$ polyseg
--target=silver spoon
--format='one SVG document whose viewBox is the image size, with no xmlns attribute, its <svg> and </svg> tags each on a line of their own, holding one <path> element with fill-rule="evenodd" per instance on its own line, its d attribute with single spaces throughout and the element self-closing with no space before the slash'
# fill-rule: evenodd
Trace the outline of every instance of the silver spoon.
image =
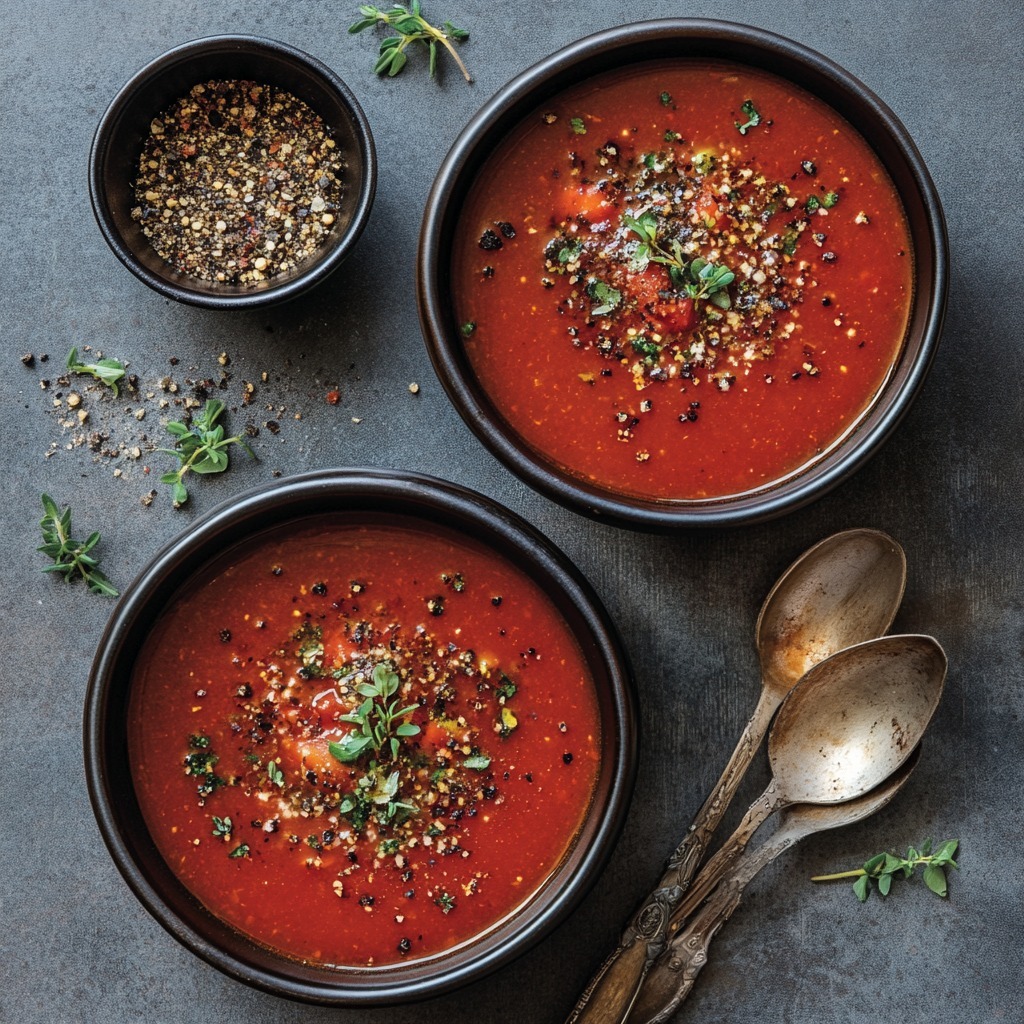
<svg viewBox="0 0 1024 1024">
<path fill-rule="evenodd" d="M 685 838 L 669 860 L 659 886 L 650 894 L 627 925 L 613 954 L 607 959 L 580 998 L 565 1024 L 620 1024 L 649 966 L 666 947 L 668 920 L 683 897 L 712 836 L 761 743 L 774 714 L 791 689 L 813 664 L 844 648 L 884 634 L 891 625 L 904 593 L 907 562 L 903 550 L 890 536 L 873 529 L 853 529 L 832 535 L 808 550 L 785 571 L 765 599 L 754 631 L 763 678 L 758 703 L 723 773 L 693 821 Z"/>
<path fill-rule="evenodd" d="M 670 941 L 667 951 L 651 969 L 628 1017 L 629 1024 L 660 1024 L 670 1019 L 691 990 L 700 971 L 707 961 L 708 949 L 713 938 L 739 905 L 746 885 L 775 858 L 808 835 L 860 821 L 888 804 L 908 780 L 920 757 L 919 745 L 903 765 L 889 778 L 864 796 L 833 805 L 798 804 L 783 810 L 777 831 L 754 852 L 746 852 L 740 857 L 731 874 L 721 881 L 705 905 Z"/>
<path fill-rule="evenodd" d="M 753 803 L 733 835 L 706 865 L 673 914 L 676 927 L 697 909 L 740 855 L 756 828 L 774 811 L 791 803 L 830 804 L 846 800 L 881 782 L 917 743 L 940 698 L 945 674 L 945 657 L 940 646 L 931 637 L 897 636 L 866 642 L 845 650 L 812 668 L 782 704 L 769 736 L 769 759 L 774 777 L 764 794 Z"/>
</svg>

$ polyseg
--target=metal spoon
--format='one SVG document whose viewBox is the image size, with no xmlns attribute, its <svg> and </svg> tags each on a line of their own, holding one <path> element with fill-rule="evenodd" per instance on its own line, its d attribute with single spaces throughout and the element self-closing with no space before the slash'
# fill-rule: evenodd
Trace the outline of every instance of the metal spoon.
<svg viewBox="0 0 1024 1024">
<path fill-rule="evenodd" d="M 673 915 L 674 922 L 684 921 L 706 898 L 742 852 L 756 828 L 775 810 L 796 802 L 827 804 L 848 800 L 882 781 L 917 743 L 938 702 L 945 674 L 945 657 L 940 646 L 931 637 L 897 636 L 870 641 L 847 649 L 813 667 L 783 702 L 769 736 L 769 760 L 775 775 L 767 790 L 750 808 L 733 835 L 704 867 Z"/>
<path fill-rule="evenodd" d="M 685 838 L 669 860 L 659 885 L 647 898 L 625 928 L 618 945 L 581 996 L 565 1024 L 620 1024 L 649 966 L 666 947 L 668 920 L 683 896 L 713 834 L 762 741 L 772 717 L 790 690 L 813 664 L 850 645 L 884 634 L 890 628 L 903 595 L 906 577 L 906 560 L 903 550 L 890 536 L 873 529 L 854 529 L 833 535 L 809 549 L 784 572 L 764 601 L 754 632 L 762 670 L 762 687 L 758 703 L 722 775 L 692 823 Z"/>
<path fill-rule="evenodd" d="M 669 1019 L 692 989 L 697 976 L 707 961 L 708 948 L 713 938 L 739 905 L 746 885 L 765 867 L 784 851 L 809 835 L 860 821 L 888 804 L 908 780 L 920 757 L 920 744 L 890 778 L 863 796 L 835 805 L 798 804 L 783 810 L 778 829 L 757 851 L 742 854 L 729 877 L 721 881 L 706 905 L 670 941 L 667 951 L 651 969 L 628 1017 L 629 1024 L 661 1024 Z"/>
</svg>

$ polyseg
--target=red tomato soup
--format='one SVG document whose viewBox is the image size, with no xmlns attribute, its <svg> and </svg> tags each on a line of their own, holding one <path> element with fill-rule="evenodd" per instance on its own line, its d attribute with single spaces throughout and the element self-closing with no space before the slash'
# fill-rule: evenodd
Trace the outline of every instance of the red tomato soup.
<svg viewBox="0 0 1024 1024">
<path fill-rule="evenodd" d="M 573 475 L 615 492 L 659 499 L 699 499 L 741 493 L 770 485 L 805 467 L 849 432 L 868 409 L 900 353 L 912 301 L 913 258 L 905 215 L 893 185 L 869 145 L 834 110 L 787 81 L 748 67 L 718 62 L 654 62 L 589 80 L 538 109 L 497 148 L 471 189 L 458 227 L 453 259 L 453 300 L 471 366 L 496 407 L 529 446 Z"/>
<path fill-rule="evenodd" d="M 166 863 L 211 913 L 265 945 L 297 958 L 345 966 L 382 965 L 427 957 L 466 942 L 508 916 L 542 886 L 572 844 L 591 803 L 599 766 L 600 720 L 593 680 L 568 626 L 538 586 L 507 561 L 473 541 L 397 521 L 368 525 L 324 518 L 270 533 L 221 559 L 187 586 L 158 622 L 137 661 L 130 710 L 130 759 L 143 816 Z"/>
</svg>

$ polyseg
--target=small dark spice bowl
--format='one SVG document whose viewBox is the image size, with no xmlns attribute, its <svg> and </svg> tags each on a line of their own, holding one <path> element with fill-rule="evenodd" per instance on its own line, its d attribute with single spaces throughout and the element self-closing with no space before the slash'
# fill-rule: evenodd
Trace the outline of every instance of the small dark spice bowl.
<svg viewBox="0 0 1024 1024">
<path fill-rule="evenodd" d="M 292 298 L 324 280 L 341 264 L 356 242 L 368 219 L 376 186 L 376 156 L 369 124 L 353 93 L 330 68 L 302 51 L 275 41 L 246 36 L 217 36 L 181 44 L 147 65 L 120 90 L 101 119 L 91 149 L 89 171 L 90 196 L 97 223 L 116 257 L 148 286 L 177 301 L 218 309 L 251 308 Z M 306 117 L 309 149 L 260 135 L 273 135 L 265 120 L 256 132 L 246 132 L 248 94 L 229 96 L 217 110 L 207 89 L 196 122 L 185 130 L 210 133 L 212 153 L 202 153 L 187 137 L 179 147 L 157 147 L 159 155 L 140 170 L 142 150 L 164 134 L 163 115 L 198 86 L 211 82 L 247 82 L 258 88 L 254 101 L 262 110 L 285 94 L 303 105 L 273 116 L 297 125 L 300 138 Z M 176 259 L 189 248 L 210 267 L 247 249 L 246 233 L 253 240 L 242 258 L 246 276 L 239 281 L 239 260 L 223 272 L 187 273 L 161 256 L 143 229 L 164 231 L 165 250 Z M 310 198 L 311 182 L 291 193 L 304 151 L 324 155 L 326 196 L 313 199 L 313 210 L 300 204 Z M 180 185 L 187 179 L 200 182 L 186 199 L 167 180 Z M 223 174 L 210 173 L 210 160 L 224 160 Z M 236 209 L 220 218 L 233 193 Z M 142 177 L 145 171 L 153 173 L 151 190 Z M 182 218 L 199 221 L 195 229 Z M 274 215 L 263 218 L 272 204 Z"/>
<path fill-rule="evenodd" d="M 917 148 L 893 112 L 859 81 L 825 56 L 761 29 L 715 21 L 677 19 L 625 25 L 579 40 L 518 75 L 474 116 L 443 162 L 426 204 L 417 263 L 420 321 L 434 369 L 467 425 L 504 464 L 537 490 L 577 512 L 622 526 L 654 530 L 757 523 L 803 506 L 847 479 L 889 438 L 922 386 L 941 336 L 948 282 L 948 243 L 939 198 Z M 747 185 L 767 188 L 758 200 Z"/>
<path fill-rule="evenodd" d="M 402 472 L 355 468 L 298 476 L 245 494 L 219 507 L 157 554 L 121 599 L 97 651 L 85 704 L 84 745 L 89 794 L 106 845 L 129 887 L 166 930 L 199 957 L 238 980 L 278 995 L 323 1005 L 360 1006 L 407 1002 L 448 992 L 503 966 L 544 937 L 579 904 L 606 864 L 626 816 L 636 765 L 635 697 L 622 642 L 595 594 L 570 561 L 521 518 L 479 494 L 436 479 Z M 338 700 L 366 715 L 369 671 L 360 650 L 377 660 L 371 678 L 389 664 L 403 704 L 393 749 L 348 757 L 340 745 L 371 741 L 322 702 Z M 286 754 L 337 733 L 328 758 L 315 766 Z M 363 784 L 383 762 L 394 806 Z M 378 942 L 381 956 L 355 958 L 364 966 L 335 966 L 366 942 Z M 284 668 L 300 635 L 312 661 Z M 181 636 L 174 614 L 199 615 L 198 627 Z M 556 836 L 538 870 L 544 830 Z M 477 880 L 486 895 L 470 925 Z M 153 690 L 151 673 L 167 668 L 167 684 Z M 294 952 L 318 926 L 310 954 Z M 350 582 L 355 563 L 378 567 Z M 148 729 L 168 730 L 169 743 L 156 742 Z M 240 906 L 243 933 L 227 921 Z M 187 886 L 210 886 L 206 903 Z M 256 565 L 256 576 L 243 583 L 246 564 Z M 414 649 L 429 662 L 401 659 Z M 558 624 L 538 633 L 540 620 Z"/>
</svg>

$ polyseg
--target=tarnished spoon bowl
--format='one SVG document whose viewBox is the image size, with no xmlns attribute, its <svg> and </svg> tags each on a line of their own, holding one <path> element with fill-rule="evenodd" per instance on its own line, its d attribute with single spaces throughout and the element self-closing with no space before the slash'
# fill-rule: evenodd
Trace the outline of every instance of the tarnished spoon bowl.
<svg viewBox="0 0 1024 1024">
<path fill-rule="evenodd" d="M 940 645 L 931 637 L 917 635 L 888 636 L 849 647 L 812 668 L 784 702 L 769 733 L 768 753 L 777 793 L 785 799 L 780 803 L 837 803 L 859 797 L 891 776 L 907 759 L 920 740 L 940 700 L 946 673 L 946 658 Z"/>
<path fill-rule="evenodd" d="M 786 697 L 769 732 L 768 752 L 773 778 L 763 794 L 752 804 L 733 835 L 705 866 L 673 916 L 679 921 L 695 911 L 737 859 L 760 824 L 775 811 L 793 804 L 832 804 L 857 799 L 890 777 L 908 758 L 921 739 L 941 698 L 947 667 L 945 654 L 936 640 L 919 634 L 883 637 L 847 648 L 813 667 Z"/>
</svg>

